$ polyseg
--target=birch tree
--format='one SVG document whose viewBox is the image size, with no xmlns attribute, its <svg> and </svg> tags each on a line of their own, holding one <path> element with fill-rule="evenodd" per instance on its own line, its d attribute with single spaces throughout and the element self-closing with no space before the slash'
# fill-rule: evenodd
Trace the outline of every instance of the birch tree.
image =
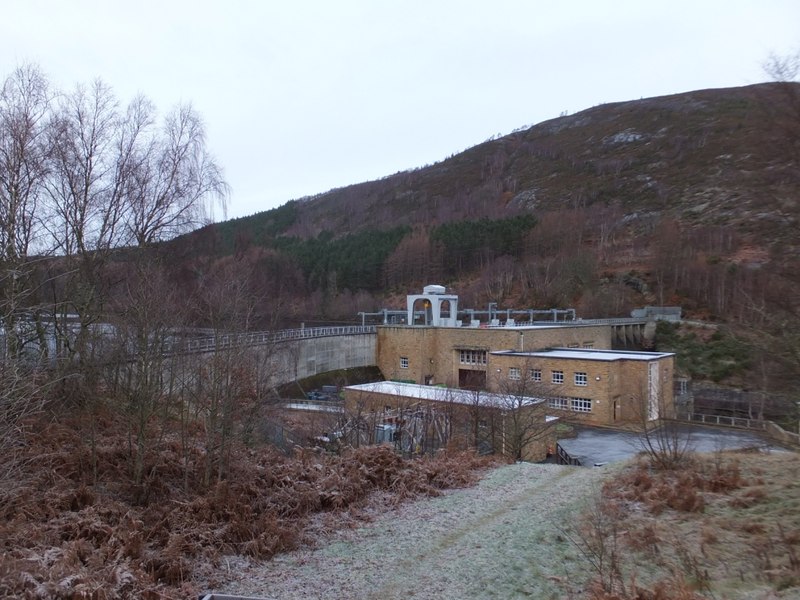
<svg viewBox="0 0 800 600">
<path fill-rule="evenodd" d="M 89 340 L 92 325 L 101 321 L 108 288 L 104 275 L 112 251 L 120 244 L 123 219 L 125 214 L 124 193 L 138 157 L 137 148 L 144 125 L 141 111 L 129 111 L 127 117 L 120 114 L 117 101 L 109 87 L 98 80 L 89 87 L 78 86 L 72 93 L 62 97 L 50 125 L 50 175 L 48 179 L 48 193 L 54 215 L 50 230 L 57 252 L 64 257 L 63 297 L 58 299 L 54 311 L 59 346 L 67 360 L 78 358 L 83 369 L 89 364 L 94 350 Z M 77 315 L 77 326 L 73 336 L 66 318 L 69 313 Z"/>
<path fill-rule="evenodd" d="M 128 208 L 127 228 L 137 247 L 144 247 L 179 234 L 206 223 L 208 217 L 217 203 L 224 209 L 228 190 L 220 169 L 206 148 L 205 128 L 199 116 L 190 105 L 180 105 L 168 114 L 161 129 L 143 147 L 125 191 Z"/>
<path fill-rule="evenodd" d="M 153 427 L 153 418 L 163 426 L 171 416 L 168 409 L 175 393 L 174 354 L 166 351 L 174 340 L 176 327 L 183 324 L 179 303 L 175 300 L 177 291 L 167 275 L 163 253 L 153 245 L 201 223 L 216 201 L 224 205 L 227 189 L 220 170 L 206 150 L 204 129 L 198 115 L 188 106 L 179 106 L 168 114 L 161 128 L 155 126 L 155 114 L 152 103 L 140 97 L 129 107 L 122 131 L 138 139 L 130 164 L 130 176 L 124 179 L 122 196 L 124 232 L 122 238 L 136 247 L 132 268 L 125 278 L 125 292 L 115 322 L 122 351 L 118 365 L 118 384 L 135 447 L 132 452 L 133 480 L 146 498 L 145 459 L 155 440 L 159 439 L 158 427 Z"/>
<path fill-rule="evenodd" d="M 4 82 L 0 91 L 0 269 L 0 317 L 5 335 L 4 358 L 15 360 L 19 358 L 27 340 L 23 324 L 24 316 L 29 309 L 33 293 L 31 249 L 41 234 L 41 198 L 46 175 L 46 128 L 50 99 L 47 82 L 41 72 L 34 66 L 18 67 Z M 47 346 L 40 344 L 42 350 Z"/>
</svg>

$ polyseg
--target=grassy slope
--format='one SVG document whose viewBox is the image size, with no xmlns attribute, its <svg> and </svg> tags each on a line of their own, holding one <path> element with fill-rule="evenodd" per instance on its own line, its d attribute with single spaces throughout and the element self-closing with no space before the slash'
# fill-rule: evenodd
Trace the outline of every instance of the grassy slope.
<svg viewBox="0 0 800 600">
<path fill-rule="evenodd" d="M 598 487 L 604 473 L 599 470 L 520 463 L 495 469 L 476 486 L 429 501 L 416 502 L 379 515 L 373 523 L 323 544 L 319 550 L 294 552 L 266 564 L 254 564 L 225 587 L 231 593 L 243 593 L 271 598 L 338 597 L 380 598 L 558 598 L 562 596 L 564 582 L 586 583 L 587 574 L 578 551 L 560 533 L 587 493 Z"/>
<path fill-rule="evenodd" d="M 673 589 L 691 590 L 700 597 L 717 598 L 800 597 L 800 482 L 800 455 L 786 452 L 767 454 L 739 452 L 708 455 L 677 472 L 654 473 L 641 464 L 628 467 L 620 476 L 607 483 L 604 489 L 605 505 L 620 518 L 619 538 L 623 552 L 620 562 L 623 583 L 631 590 L 632 579 L 651 587 Z"/>
<path fill-rule="evenodd" d="M 499 467 L 474 487 L 408 505 L 377 516 L 371 524 L 323 541 L 317 551 L 305 550 L 284 555 L 267 564 L 252 563 L 224 588 L 230 592 L 285 599 L 323 596 L 377 598 L 561 598 L 565 597 L 690 599 L 709 598 L 797 597 L 800 592 L 800 567 L 796 560 L 800 538 L 800 457 L 792 453 L 771 455 L 731 454 L 712 456 L 683 471 L 661 477 L 634 466 L 605 470 L 522 464 Z M 598 540 L 619 553 L 613 589 L 607 593 L 589 583 L 601 573 L 596 569 Z M 606 578 L 612 563 L 607 552 L 604 561 Z M 597 506 L 613 509 L 598 519 Z M 608 480 L 601 495 L 602 479 Z"/>
</svg>

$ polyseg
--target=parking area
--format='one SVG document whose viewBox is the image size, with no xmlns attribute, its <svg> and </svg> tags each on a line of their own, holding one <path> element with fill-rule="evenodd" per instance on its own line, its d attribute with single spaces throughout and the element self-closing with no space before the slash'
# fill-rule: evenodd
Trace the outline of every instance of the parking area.
<svg viewBox="0 0 800 600">
<path fill-rule="evenodd" d="M 576 428 L 577 434 L 575 438 L 559 440 L 559 444 L 573 459 L 578 459 L 583 466 L 599 466 L 628 459 L 643 450 L 641 434 L 603 429 L 583 427 Z M 685 440 L 689 448 L 697 452 L 711 452 L 755 447 L 773 451 L 786 451 L 785 449 L 754 432 L 744 430 L 688 425 L 679 425 L 679 439 L 682 443 Z"/>
</svg>

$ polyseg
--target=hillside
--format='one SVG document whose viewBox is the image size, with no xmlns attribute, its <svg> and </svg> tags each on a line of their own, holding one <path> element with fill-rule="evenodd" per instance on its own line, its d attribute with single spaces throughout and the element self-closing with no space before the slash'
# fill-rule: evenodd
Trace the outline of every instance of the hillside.
<svg viewBox="0 0 800 600">
<path fill-rule="evenodd" d="M 796 290 L 800 282 L 800 169 L 800 83 L 771 83 L 738 88 L 707 90 L 599 106 L 485 142 L 434 165 L 292 201 L 277 209 L 213 225 L 173 241 L 169 248 L 180 281 L 192 279 L 199 270 L 244 274 L 263 299 L 255 326 L 296 326 L 300 322 L 355 321 L 357 312 L 402 307 L 406 294 L 430 283 L 441 283 L 459 295 L 463 307 L 479 307 L 496 301 L 499 308 L 573 307 L 584 318 L 628 315 L 633 308 L 649 305 L 680 305 L 685 317 L 723 324 L 732 329 L 737 353 L 751 358 L 740 365 L 734 385 L 782 392 L 800 380 L 800 317 Z M 747 369 L 760 362 L 760 378 L 755 382 Z"/>
<path fill-rule="evenodd" d="M 169 248 L 178 281 L 192 280 L 199 271 L 244 274 L 265 300 L 253 327 L 296 326 L 300 322 L 354 321 L 358 312 L 401 307 L 406 293 L 433 282 L 446 285 L 461 297 L 463 306 L 535 307 L 575 307 L 581 317 L 627 316 L 632 308 L 648 305 L 680 305 L 687 317 L 726 323 L 740 329 L 766 347 L 779 340 L 778 356 L 799 363 L 797 287 L 800 270 L 800 235 L 798 201 L 800 186 L 800 83 L 771 83 L 738 88 L 706 90 L 599 106 L 539 124 L 478 145 L 433 165 L 297 200 L 270 211 L 210 226 L 174 241 Z"/>
<path fill-rule="evenodd" d="M 772 84 L 710 90 L 598 106 L 570 116 L 560 117 L 478 145 L 437 164 L 297 200 L 270 211 L 210 226 L 176 242 L 187 254 L 254 256 L 271 272 L 278 271 L 281 291 L 291 297 L 323 292 L 330 297 L 320 313 L 337 318 L 353 317 L 329 301 L 340 293 L 368 292 L 375 308 L 393 291 L 400 293 L 434 280 L 457 289 L 476 302 L 513 300 L 532 305 L 580 304 L 595 284 L 619 282 L 626 272 L 643 282 L 627 286 L 627 298 L 617 306 L 584 306 L 589 311 L 624 312 L 632 305 L 686 301 L 719 316 L 727 307 L 680 283 L 667 285 L 667 274 L 657 272 L 661 263 L 701 257 L 707 261 L 756 269 L 766 265 L 789 271 L 798 261 L 798 237 L 797 102 L 800 84 Z M 550 273 L 558 278 L 577 278 L 573 285 L 554 290 L 531 290 L 529 279 L 540 277 L 520 269 L 555 257 Z M 454 232 L 452 228 L 470 222 L 478 232 L 492 222 L 506 223 L 524 215 L 530 230 L 512 232 L 511 236 L 476 238 L 470 231 Z M 474 280 L 499 271 L 505 279 L 474 287 Z M 682 250 L 692 256 L 671 256 Z"/>
<path fill-rule="evenodd" d="M 595 107 L 571 116 L 558 118 L 477 146 L 436 165 L 331 192 L 300 203 L 297 220 L 284 234 L 306 237 L 327 230 L 341 234 L 390 225 L 432 224 L 485 217 L 497 219 L 525 212 L 539 212 L 617 203 L 626 215 L 658 212 L 695 224 L 735 226 L 740 231 L 789 233 L 789 227 L 796 226 L 797 206 L 787 180 L 795 176 L 796 165 L 786 150 L 781 89 L 776 83 L 742 88 L 702 91 Z M 773 242 L 789 236 L 769 234 Z"/>
<path fill-rule="evenodd" d="M 658 211 L 695 223 L 743 225 L 747 221 L 774 223 L 778 228 L 796 223 L 796 209 L 787 179 L 795 178 L 794 163 L 786 147 L 786 119 L 791 118 L 781 84 L 762 84 L 748 87 L 710 90 L 598 106 L 573 115 L 557 118 L 478 145 L 437 164 L 289 202 L 283 208 L 222 224 L 220 228 L 313 237 L 326 230 L 339 236 L 368 229 L 384 229 L 389 226 L 431 224 L 485 217 L 499 219 L 515 214 L 619 202 L 626 213 Z"/>
</svg>

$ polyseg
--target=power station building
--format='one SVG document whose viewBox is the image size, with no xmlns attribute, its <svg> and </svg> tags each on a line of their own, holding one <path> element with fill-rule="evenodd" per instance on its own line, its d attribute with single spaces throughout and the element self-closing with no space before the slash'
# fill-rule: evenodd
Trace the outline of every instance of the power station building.
<svg viewBox="0 0 800 600">
<path fill-rule="evenodd" d="M 458 296 L 445 293 L 443 286 L 427 286 L 422 293 L 407 296 L 407 313 L 404 325 L 384 325 L 377 328 L 376 362 L 387 380 L 424 385 L 473 390 L 545 399 L 549 414 L 594 425 L 633 425 L 648 420 L 674 417 L 673 383 L 674 355 L 669 353 L 633 351 L 612 348 L 613 332 L 610 324 L 583 323 L 579 320 L 541 324 L 532 322 L 518 323 L 509 317 L 502 324 L 495 318 L 483 323 L 473 319 L 459 320 Z"/>
</svg>

